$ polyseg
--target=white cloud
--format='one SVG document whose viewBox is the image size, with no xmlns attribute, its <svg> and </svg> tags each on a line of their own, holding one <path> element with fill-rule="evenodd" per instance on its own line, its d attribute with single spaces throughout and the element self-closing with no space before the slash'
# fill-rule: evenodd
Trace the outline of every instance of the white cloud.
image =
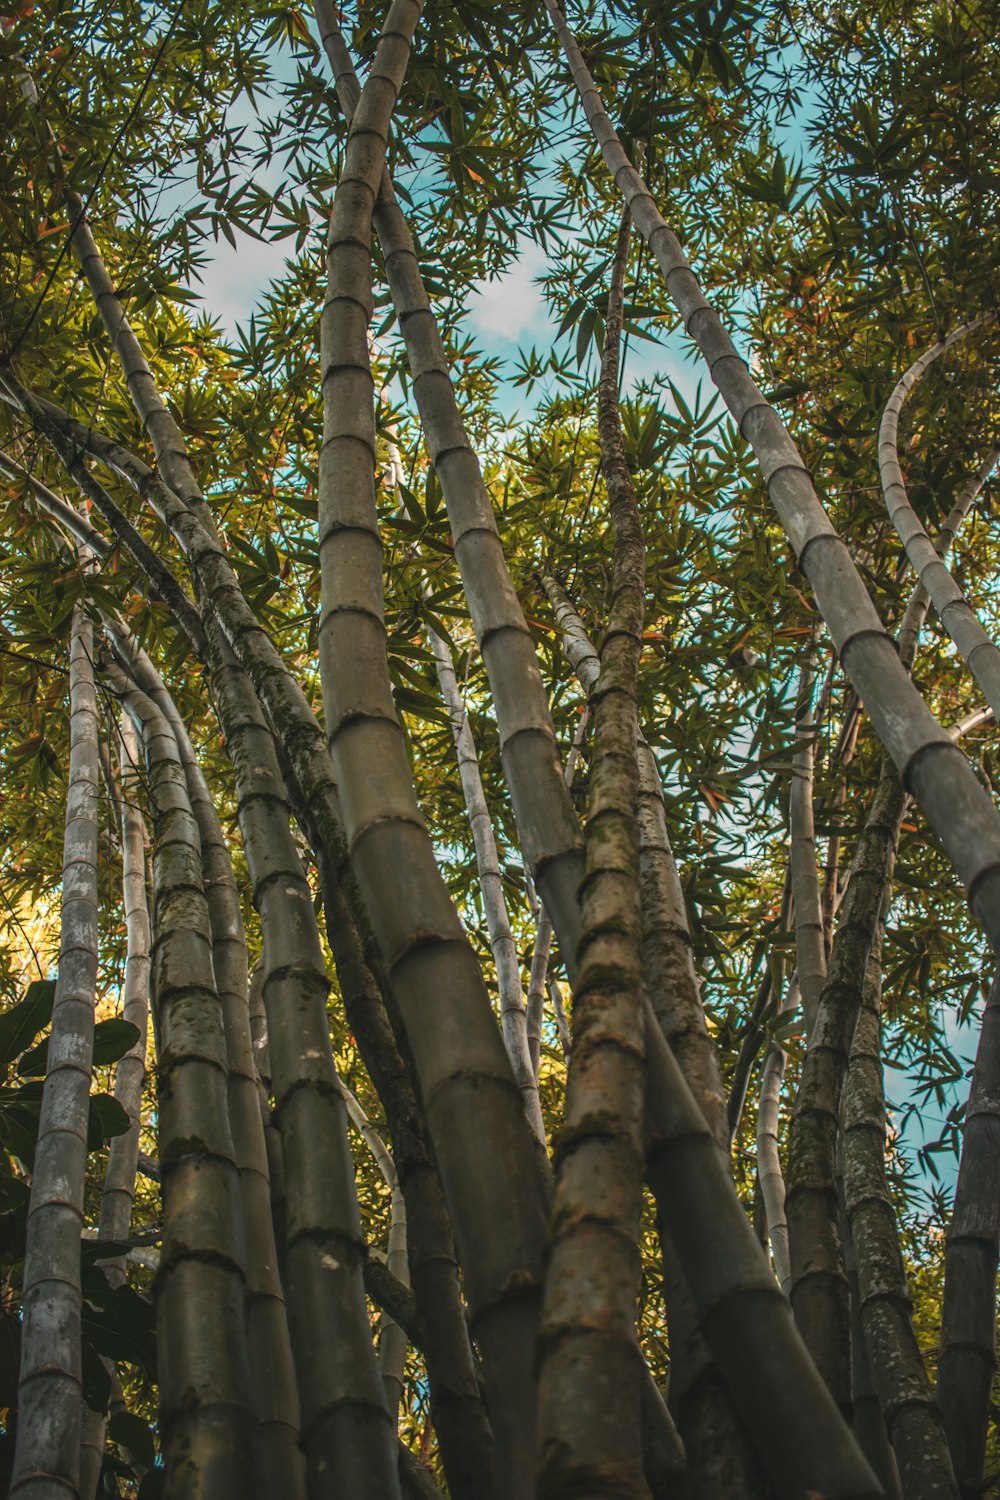
<svg viewBox="0 0 1000 1500">
<path fill-rule="evenodd" d="M 245 324 L 272 280 L 282 272 L 292 241 L 261 242 L 237 231 L 235 248 L 222 238 L 216 245 L 210 262 L 202 269 L 200 281 L 194 280 L 194 289 L 200 293 L 202 300 L 201 306 L 208 315 L 220 319 L 226 332 L 232 335 L 238 323 Z"/>
<path fill-rule="evenodd" d="M 543 295 L 533 281 L 545 268 L 547 261 L 544 251 L 536 244 L 527 244 L 510 271 L 493 280 L 477 283 L 470 296 L 468 304 L 468 320 L 475 332 L 482 337 L 513 342 L 536 332 L 544 334 L 549 319 Z"/>
</svg>

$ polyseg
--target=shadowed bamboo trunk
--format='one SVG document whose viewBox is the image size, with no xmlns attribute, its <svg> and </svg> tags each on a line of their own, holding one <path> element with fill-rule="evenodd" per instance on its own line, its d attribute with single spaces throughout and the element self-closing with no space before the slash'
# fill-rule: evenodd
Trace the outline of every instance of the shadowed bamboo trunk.
<svg viewBox="0 0 1000 1500">
<path fill-rule="evenodd" d="M 390 1194 L 389 1230 L 386 1254 L 386 1267 L 399 1283 L 408 1288 L 410 1284 L 408 1264 L 406 1206 L 394 1161 L 383 1141 L 373 1127 L 355 1095 L 339 1078 L 338 1083 L 350 1120 L 371 1151 Z M 403 1390 L 406 1351 L 409 1344 L 405 1331 L 388 1313 L 383 1313 L 380 1323 L 378 1362 L 391 1423 L 396 1427 Z"/>
<path fill-rule="evenodd" d="M 993 1378 L 996 1366 L 996 1280 L 1000 1246 L 1000 980 L 994 979 L 986 1006 L 966 1111 L 962 1150 L 946 1249 L 941 1345 L 937 1379 L 937 1395 L 963 1500 L 981 1493 Z"/>
<path fill-rule="evenodd" d="M 849 1295 L 838 1223 L 837 1148 L 841 1102 L 854 1032 L 860 1010 L 862 987 L 891 868 L 906 793 L 892 767 L 884 761 L 878 789 L 858 845 L 814 1029 L 809 1042 L 790 1125 L 786 1203 L 792 1270 L 791 1298 L 797 1322 L 828 1387 L 845 1413 L 851 1412 Z"/>
<path fill-rule="evenodd" d="M 395 0 L 368 80 L 353 112 L 345 161 L 331 216 L 328 256 L 329 290 L 321 321 L 324 415 L 319 486 L 321 591 L 320 662 L 330 750 L 340 785 L 351 864 L 363 895 L 403 1019 L 425 1102 L 425 1110 L 458 1242 L 474 1333 L 482 1353 L 501 1493 L 520 1496 L 528 1490 L 533 1447 L 534 1397 L 532 1346 L 538 1308 L 545 1207 L 529 1128 L 477 964 L 447 893 L 416 803 L 402 730 L 394 712 L 386 658 L 381 549 L 375 502 L 375 394 L 367 342 L 371 307 L 371 215 L 384 164 L 385 134 L 419 8 L 412 0 Z M 471 1110 L 480 1122 L 476 1133 L 462 1127 Z"/>
<path fill-rule="evenodd" d="M 146 891 L 145 826 L 139 804 L 138 751 L 130 718 L 123 714 L 120 727 L 120 767 L 123 901 L 126 925 L 126 957 L 123 990 L 123 1019 L 136 1027 L 139 1034 L 133 1046 L 118 1060 L 113 1095 L 129 1117 L 130 1129 L 110 1142 L 99 1220 L 99 1238 L 118 1242 L 128 1239 L 135 1189 L 141 1122 L 140 1115 L 145 1068 L 151 960 L 151 933 Z M 80 1500 L 94 1500 L 103 1459 L 106 1417 L 83 1407 L 80 1464 Z M 114 1287 L 125 1282 L 125 1257 L 102 1262 L 107 1279 Z"/>
<path fill-rule="evenodd" d="M 845 1094 L 843 1157 L 845 1206 L 857 1267 L 860 1312 L 869 1365 L 906 1500 L 959 1500 L 942 1421 L 930 1385 L 914 1329 L 897 1223 L 885 1169 L 886 1139 L 885 1105 L 881 1057 L 881 956 L 885 914 L 891 892 L 889 882 L 863 982 L 862 1006 L 854 1036 Z"/>
<path fill-rule="evenodd" d="M 18 1400 L 18 1427 L 11 1491 L 20 1500 L 49 1500 L 78 1493 L 81 1425 L 80 1229 L 82 1224 L 97 967 L 98 919 L 97 864 L 98 738 L 92 626 L 80 605 L 74 610 L 70 640 L 70 748 L 63 857 L 59 962 L 37 1143 L 32 1173 L 22 1294 L 22 1350 Z"/>
<path fill-rule="evenodd" d="M 159 1156 L 164 1212 L 163 1244 L 156 1286 L 161 1439 L 166 1471 L 166 1496 L 196 1500 L 235 1500 L 255 1481 L 258 1429 L 251 1409 L 244 1325 L 244 1227 L 227 1103 L 227 1060 L 221 1008 L 213 974 L 210 924 L 202 879 L 201 847 L 173 732 L 158 708 L 115 669 L 108 669 L 109 680 L 126 705 L 142 741 L 155 824 L 154 865 L 153 965 L 157 1026 Z"/>
<path fill-rule="evenodd" d="M 623 295 L 631 221 L 625 213 L 613 263 L 599 391 L 598 418 L 602 467 L 614 537 L 612 600 L 597 682 L 591 694 L 593 725 L 580 937 L 572 1016 L 573 1049 L 569 1060 L 565 1121 L 556 1144 L 557 1173 L 553 1223 L 546 1274 L 539 1373 L 539 1495 L 557 1497 L 575 1492 L 640 1497 L 643 1488 L 640 1431 L 641 1360 L 634 1327 L 640 1265 L 636 1247 L 643 1175 L 644 993 L 637 826 L 638 778 L 634 751 L 638 724 L 638 675 L 645 609 L 645 548 L 635 495 L 625 460 L 618 407 L 618 367 Z"/>
</svg>

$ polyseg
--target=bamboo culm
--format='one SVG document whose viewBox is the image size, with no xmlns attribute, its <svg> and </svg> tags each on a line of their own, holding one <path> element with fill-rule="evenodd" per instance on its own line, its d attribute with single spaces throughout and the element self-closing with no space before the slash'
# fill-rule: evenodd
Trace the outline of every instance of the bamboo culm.
<svg viewBox="0 0 1000 1500">
<path fill-rule="evenodd" d="M 804 1061 L 789 1130 L 786 1208 L 792 1268 L 791 1298 L 797 1323 L 823 1377 L 844 1413 L 851 1411 L 849 1298 L 839 1230 L 836 1158 L 841 1103 L 852 1038 L 861 1006 L 862 987 L 888 880 L 906 794 L 890 764 L 886 760 L 855 858 L 815 1023 Z"/>
<path fill-rule="evenodd" d="M 970 1089 L 953 1209 L 946 1247 L 941 1345 L 937 1377 L 937 1395 L 963 1500 L 981 1494 L 992 1388 L 996 1362 L 996 1280 L 1000 1244 L 1000 979 L 994 979 L 986 1004 Z"/>
<path fill-rule="evenodd" d="M 382 557 L 375 505 L 375 394 L 367 342 L 371 307 L 371 215 L 384 166 L 385 134 L 420 8 L 411 0 L 396 0 L 389 12 L 372 71 L 353 111 L 343 169 L 330 219 L 328 296 L 321 320 L 324 420 L 319 486 L 321 590 L 320 665 L 330 749 L 339 784 L 351 862 L 386 964 L 413 1056 L 464 1270 L 473 1333 L 481 1349 L 502 1494 L 521 1494 L 528 1489 L 533 1456 L 534 1392 L 532 1348 L 538 1310 L 546 1199 L 534 1160 L 533 1138 L 474 955 L 454 911 L 416 804 L 404 738 L 391 702 L 382 601 Z M 474 1109 L 483 1129 L 471 1133 L 461 1124 Z"/>
<path fill-rule="evenodd" d="M 74 611 L 70 641 L 70 743 L 62 879 L 60 949 L 46 1072 L 29 1201 L 22 1299 L 22 1351 L 18 1399 L 19 1419 L 10 1494 L 21 1500 L 50 1500 L 78 1494 L 81 1426 L 81 1334 L 80 1237 L 82 1222 L 98 952 L 97 821 L 99 787 L 98 730 L 91 622 L 79 605 Z"/>
<path fill-rule="evenodd" d="M 1000 713 L 1000 650 L 985 630 L 943 561 L 947 548 L 933 544 L 909 500 L 899 460 L 898 445 L 898 423 L 904 403 L 929 366 L 948 349 L 992 320 L 988 317 L 964 325 L 930 347 L 905 373 L 894 389 L 884 409 L 878 437 L 878 456 L 881 486 L 886 507 L 922 589 L 933 603 L 941 622 L 981 688 L 995 715 Z"/>
<path fill-rule="evenodd" d="M 816 856 L 813 793 L 816 728 L 812 709 L 813 673 L 811 661 L 802 671 L 798 687 L 795 721 L 796 740 L 801 740 L 793 755 L 789 803 L 789 863 L 795 926 L 796 964 L 807 1038 L 814 1028 L 827 968 L 823 915 Z"/>
<path fill-rule="evenodd" d="M 638 727 L 638 675 L 645 610 L 645 549 L 637 502 L 625 459 L 618 405 L 619 343 L 631 221 L 625 214 L 614 254 L 598 399 L 601 464 L 614 536 L 612 602 L 598 679 L 591 694 L 593 729 L 579 941 L 564 1125 L 556 1141 L 556 1192 L 545 1284 L 539 1366 L 539 1496 L 603 1491 L 637 1498 L 643 1491 L 639 1406 L 643 1370 L 633 1322 L 640 1267 L 636 1250 L 643 1174 L 644 992 L 637 822 L 638 780 L 634 749 Z"/>
<path fill-rule="evenodd" d="M 995 951 L 1000 951 L 1000 815 L 961 751 L 940 726 L 907 675 L 846 546 L 826 515 L 801 456 L 779 417 L 763 397 L 715 311 L 705 299 L 677 239 L 663 219 L 646 185 L 630 162 L 607 115 L 581 53 L 555 0 L 546 0 L 588 120 L 609 169 L 655 259 L 668 290 L 740 430 L 758 457 L 770 498 L 811 587 L 846 672 L 860 696 L 874 728 L 895 763 L 906 788 L 918 800 L 964 884 L 971 909 L 987 933 Z"/>
<path fill-rule="evenodd" d="M 785 1206 L 786 1190 L 779 1149 L 779 1115 L 781 1091 L 786 1061 L 786 1052 L 778 1039 L 772 1039 L 766 1053 L 761 1079 L 756 1132 L 757 1175 L 763 1199 L 768 1236 L 775 1273 L 782 1290 L 788 1295 L 791 1287 L 791 1267 Z M 797 977 L 789 983 L 777 1011 L 777 1022 L 794 1012 L 801 1002 Z"/>
<path fill-rule="evenodd" d="M 120 1242 L 128 1239 L 137 1173 L 147 1036 L 151 958 L 151 933 L 146 891 L 145 825 L 139 803 L 138 750 L 130 718 L 123 714 L 119 728 L 123 901 L 126 925 L 126 957 L 123 990 L 123 1019 L 138 1028 L 137 1040 L 117 1063 L 113 1095 L 129 1117 L 130 1129 L 110 1142 L 99 1220 L 99 1238 Z M 103 1459 L 105 1416 L 85 1407 L 82 1416 L 80 1467 L 80 1500 L 94 1500 Z M 113 1287 L 125 1282 L 124 1256 L 102 1262 L 106 1277 Z"/>
<path fill-rule="evenodd" d="M 163 1243 L 156 1287 L 161 1436 L 166 1473 L 166 1496 L 225 1500 L 245 1493 L 256 1473 L 257 1427 L 251 1407 L 244 1326 L 244 1236 L 240 1189 L 228 1112 L 228 1069 L 221 1008 L 212 965 L 211 930 L 203 883 L 200 841 L 173 732 L 158 708 L 116 669 L 107 666 L 104 674 L 132 717 L 143 747 L 154 820 L 153 986 L 156 997 L 159 1155 L 163 1201 Z"/>
<path fill-rule="evenodd" d="M 896 1458 L 902 1490 L 907 1500 L 959 1500 L 945 1432 L 927 1375 L 914 1327 L 898 1228 L 886 1172 L 886 1119 L 881 1054 L 881 956 L 884 916 L 891 891 L 887 889 L 863 983 L 862 1007 L 854 1035 L 845 1094 L 843 1148 L 845 1209 L 857 1265 L 859 1305 L 866 1350 L 887 1434 Z"/>
</svg>

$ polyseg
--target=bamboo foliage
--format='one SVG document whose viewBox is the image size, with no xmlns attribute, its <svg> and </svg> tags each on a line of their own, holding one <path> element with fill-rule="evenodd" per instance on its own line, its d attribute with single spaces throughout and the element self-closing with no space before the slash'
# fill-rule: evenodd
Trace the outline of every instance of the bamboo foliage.
<svg viewBox="0 0 1000 1500">
<path fill-rule="evenodd" d="M 911 793 L 922 806 L 965 886 L 971 907 L 996 949 L 1000 947 L 1000 817 L 965 760 L 912 686 L 845 545 L 826 515 L 791 437 L 754 382 L 712 306 L 707 302 L 673 232 L 666 224 L 641 177 L 627 157 L 562 12 L 549 0 L 548 7 L 591 127 L 609 169 L 655 259 L 668 290 L 733 417 L 760 463 L 771 501 L 811 587 L 844 668 L 860 696 L 874 728 Z"/>
</svg>

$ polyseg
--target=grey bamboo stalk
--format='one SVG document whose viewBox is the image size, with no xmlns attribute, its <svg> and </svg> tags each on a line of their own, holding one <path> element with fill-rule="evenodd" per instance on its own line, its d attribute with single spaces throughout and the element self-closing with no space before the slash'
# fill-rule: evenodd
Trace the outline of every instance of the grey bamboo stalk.
<svg viewBox="0 0 1000 1500">
<path fill-rule="evenodd" d="M 123 988 L 123 1019 L 136 1026 L 139 1034 L 132 1048 L 117 1062 L 113 1095 L 126 1111 L 131 1123 L 128 1132 L 111 1140 L 100 1209 L 99 1238 L 120 1242 L 128 1238 L 135 1190 L 141 1120 L 141 1106 L 145 1067 L 151 958 L 151 936 L 145 877 L 145 826 L 138 800 L 140 790 L 137 773 L 138 752 L 130 719 L 122 715 L 119 746 L 123 868 L 122 875 L 123 899 L 126 924 L 126 958 Z M 98 1484 L 104 1448 L 105 1418 L 85 1406 L 82 1415 L 80 1470 L 80 1494 L 83 1500 L 93 1500 Z M 102 1262 L 106 1277 L 113 1286 L 125 1281 L 124 1258 Z"/>
<path fill-rule="evenodd" d="M 888 1438 L 865 1341 L 860 1305 L 860 1285 L 853 1243 L 843 1206 L 843 1184 L 842 1161 L 843 1133 L 841 1133 L 841 1168 L 838 1186 L 841 1200 L 840 1224 L 844 1250 L 845 1271 L 850 1291 L 851 1315 L 851 1374 L 854 1430 L 860 1446 L 878 1478 L 887 1500 L 902 1500 L 896 1463 Z"/>
<path fill-rule="evenodd" d="M 706 300 L 674 234 L 665 223 L 647 187 L 630 162 L 607 115 L 586 64 L 555 0 L 546 0 L 587 116 L 607 165 L 657 263 L 668 290 L 709 367 L 712 378 L 762 468 L 769 495 L 814 595 L 845 670 L 862 699 L 878 736 L 893 759 L 908 790 L 917 798 L 963 881 L 972 910 L 987 932 L 995 950 L 1000 950 L 1000 816 L 963 755 L 936 721 L 902 666 L 845 543 L 830 523 L 795 445 L 776 413 L 764 399 L 718 316 Z"/>
<path fill-rule="evenodd" d="M 757 1174 L 763 1198 L 768 1235 L 775 1272 L 781 1289 L 788 1295 L 791 1287 L 791 1266 L 788 1244 L 788 1230 L 785 1208 L 786 1192 L 778 1139 L 780 1098 L 787 1054 L 780 1042 L 773 1038 L 766 1054 L 761 1080 L 756 1132 Z M 779 1022 L 782 1017 L 790 1014 L 801 1003 L 797 979 L 789 983 L 777 1013 Z"/>
<path fill-rule="evenodd" d="M 821 896 L 816 857 L 813 794 L 816 727 L 813 715 L 813 670 L 811 660 L 800 673 L 795 716 L 795 737 L 801 741 L 793 755 L 789 803 L 790 838 L 789 859 L 795 927 L 796 963 L 807 1038 L 813 1030 L 826 974 L 826 953 Z"/>
<path fill-rule="evenodd" d="M 245 1494 L 255 1475 L 256 1425 L 251 1408 L 244 1328 L 244 1238 L 239 1183 L 227 1105 L 227 1059 L 221 1009 L 213 972 L 210 926 L 203 885 L 200 842 L 173 733 L 160 711 L 115 668 L 105 673 L 132 717 L 142 741 L 155 820 L 153 973 L 158 1021 L 158 1135 L 164 1214 L 163 1248 L 156 1292 L 159 1357 L 160 1422 L 168 1496 L 220 1500 Z"/>
<path fill-rule="evenodd" d="M 213 969 L 222 1009 L 227 1055 L 227 1098 L 235 1155 L 240 1177 L 245 1246 L 247 1342 L 255 1412 L 261 1428 L 261 1485 L 291 1497 L 304 1493 L 305 1477 L 298 1443 L 299 1423 L 298 1398 L 275 1240 L 264 1119 L 267 1111 L 253 1057 L 248 1000 L 248 960 L 240 901 L 227 846 L 210 793 L 182 720 L 154 665 L 119 621 L 105 618 L 106 629 L 124 669 L 161 712 L 173 732 L 200 841 L 204 884 L 211 927 Z"/>
<path fill-rule="evenodd" d="M 371 308 L 371 212 L 384 166 L 385 129 L 409 51 L 406 42 L 420 11 L 413 0 L 394 0 L 368 81 L 353 113 L 345 158 L 331 216 L 328 257 L 328 296 L 321 320 L 324 420 L 319 482 L 321 590 L 320 663 L 330 749 L 339 785 L 351 860 L 397 998 L 426 1104 L 426 1113 L 456 1233 L 474 1334 L 481 1349 L 502 1494 L 520 1494 L 528 1489 L 534 1442 L 533 1346 L 544 1239 L 544 1196 L 535 1164 L 531 1132 L 473 952 L 452 905 L 416 804 L 403 733 L 394 711 L 387 667 L 380 542 L 375 503 L 375 397 L 368 343 Z M 457 1125 L 473 1108 L 482 1128 L 473 1134 Z"/>
<path fill-rule="evenodd" d="M 614 536 L 612 601 L 598 679 L 591 696 L 594 729 L 585 838 L 585 878 L 580 892 L 581 926 L 572 1016 L 573 1047 L 568 1068 L 564 1131 L 557 1137 L 555 1206 L 546 1272 L 539 1365 L 539 1495 L 552 1497 L 601 1489 L 619 1496 L 643 1493 L 639 1410 L 643 1368 L 635 1336 L 634 1313 L 640 1268 L 637 1247 L 644 1155 L 644 991 L 637 813 L 638 676 L 645 612 L 645 546 L 635 493 L 625 458 L 618 402 L 619 351 L 631 218 L 624 213 L 613 261 L 598 398 L 601 464 Z"/>
<path fill-rule="evenodd" d="M 850 1046 L 861 1004 L 862 986 L 884 898 L 906 795 L 891 765 L 885 759 L 878 787 L 858 845 L 816 1021 L 805 1058 L 790 1126 L 786 1207 L 792 1265 L 791 1299 L 797 1322 L 818 1367 L 843 1412 L 851 1411 L 849 1298 L 839 1233 L 836 1158 L 842 1095 L 849 1061 Z"/>
<path fill-rule="evenodd" d="M 551 916 L 569 965 L 573 963 L 579 926 L 578 892 L 583 875 L 581 836 L 578 821 L 562 775 L 550 711 L 530 632 L 509 573 L 493 510 L 477 458 L 460 415 L 441 338 L 423 283 L 408 226 L 397 204 L 387 170 L 382 172 L 372 219 L 381 245 L 392 298 L 410 365 L 413 391 L 431 460 L 442 485 L 459 571 L 490 685 L 500 736 L 502 762 L 522 845 L 540 895 Z M 360 88 L 331 0 L 315 0 L 315 11 L 345 117 L 351 121 Z"/>
<path fill-rule="evenodd" d="M 517 952 L 504 895 L 496 840 L 480 772 L 478 754 L 448 643 L 428 626 L 427 634 L 435 660 L 439 686 L 449 714 L 466 806 L 473 835 L 480 884 L 497 978 L 503 1036 L 515 1077 L 522 1094 L 526 1115 L 538 1138 L 545 1143 L 545 1129 L 539 1101 L 538 1086 L 529 1048 L 526 1007 Z"/>
<path fill-rule="evenodd" d="M 942 563 L 947 556 L 960 526 L 968 514 L 978 495 L 993 473 L 1000 458 L 1000 450 L 992 449 L 977 472 L 960 487 L 955 503 L 936 534 L 933 545 L 933 550 Z M 901 658 L 905 665 L 912 666 L 919 632 L 926 616 L 930 595 L 922 580 L 918 581 L 911 594 L 897 638 Z"/>
<path fill-rule="evenodd" d="M 70 749 L 63 856 L 60 951 L 45 1081 L 29 1203 L 22 1300 L 22 1353 L 18 1396 L 19 1418 L 10 1494 L 20 1500 L 49 1500 L 78 1494 L 81 1426 L 81 1327 L 80 1250 L 98 955 L 97 818 L 99 788 L 98 731 L 91 623 L 79 605 L 74 611 L 70 642 Z"/>
<path fill-rule="evenodd" d="M 356 1097 L 342 1080 L 337 1080 L 350 1120 L 369 1148 L 390 1193 L 390 1223 L 387 1247 L 386 1264 L 389 1271 L 403 1286 L 410 1286 L 407 1245 L 406 1205 L 393 1158 Z M 398 1414 L 403 1391 L 406 1352 L 408 1344 L 405 1330 L 385 1311 L 380 1322 L 379 1363 L 390 1418 L 394 1426 L 398 1425 Z"/>
<path fill-rule="evenodd" d="M 891 888 L 889 884 L 865 973 L 861 1010 L 854 1036 L 845 1099 L 844 1140 L 844 1188 L 845 1206 L 857 1263 L 862 1325 L 872 1374 L 906 1500 L 959 1500 L 943 1423 L 932 1392 L 912 1322 L 911 1307 L 896 1220 L 885 1169 L 886 1135 L 880 1024 L 882 931 Z"/>
<path fill-rule="evenodd" d="M 965 1117 L 963 1144 L 945 1255 L 945 1278 L 937 1393 L 957 1478 L 964 1498 L 981 1494 L 992 1386 L 996 1363 L 996 1277 L 1000 1246 L 1000 980 L 995 977 L 985 1009 Z"/>
</svg>

